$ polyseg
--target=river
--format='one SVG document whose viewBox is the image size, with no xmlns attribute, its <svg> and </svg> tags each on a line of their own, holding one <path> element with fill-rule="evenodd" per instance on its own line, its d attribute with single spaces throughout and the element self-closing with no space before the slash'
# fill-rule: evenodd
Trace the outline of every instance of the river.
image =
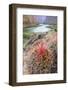
<svg viewBox="0 0 68 90">
<path fill-rule="evenodd" d="M 49 28 L 50 25 L 41 24 L 37 26 L 38 27 L 32 28 L 31 26 L 30 31 L 35 33 L 42 32 L 47 32 L 51 30 L 50 26 Z"/>
</svg>

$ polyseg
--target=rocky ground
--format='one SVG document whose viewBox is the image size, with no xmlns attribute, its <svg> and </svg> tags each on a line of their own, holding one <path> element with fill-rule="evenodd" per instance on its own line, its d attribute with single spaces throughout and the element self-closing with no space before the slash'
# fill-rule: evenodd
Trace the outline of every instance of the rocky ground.
<svg viewBox="0 0 68 90">
<path fill-rule="evenodd" d="M 24 60 L 23 64 L 24 68 L 23 66 L 23 73 L 27 75 L 28 74 L 38 74 L 53 73 L 57 73 L 57 32 L 54 30 L 52 30 L 46 33 L 43 33 L 33 34 L 29 40 L 27 42 L 24 48 L 24 59 L 23 62 Z"/>
</svg>

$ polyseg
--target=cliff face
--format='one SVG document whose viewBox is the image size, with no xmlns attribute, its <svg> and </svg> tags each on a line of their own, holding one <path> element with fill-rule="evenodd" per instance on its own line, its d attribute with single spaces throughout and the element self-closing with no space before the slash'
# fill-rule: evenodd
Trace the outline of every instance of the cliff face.
<svg viewBox="0 0 68 90">
<path fill-rule="evenodd" d="M 29 15 L 24 15 L 23 18 L 23 23 L 24 27 L 34 26 L 38 24 L 38 23 L 35 16 Z"/>
<path fill-rule="evenodd" d="M 35 26 L 39 24 L 54 24 L 52 25 L 57 24 L 57 17 L 55 16 L 46 16 L 34 15 L 24 15 L 23 18 L 23 25 L 24 27 Z"/>
</svg>

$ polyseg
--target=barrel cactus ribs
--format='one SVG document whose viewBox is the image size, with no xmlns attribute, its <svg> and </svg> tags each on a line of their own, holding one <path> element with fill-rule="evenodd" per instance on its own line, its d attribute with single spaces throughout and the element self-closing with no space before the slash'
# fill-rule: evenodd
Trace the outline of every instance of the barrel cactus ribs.
<svg viewBox="0 0 68 90">
<path fill-rule="evenodd" d="M 24 56 L 23 65 L 24 65 L 23 69 L 23 73 L 26 74 L 38 74 L 53 73 L 57 73 L 57 32 L 53 31 L 48 32 L 47 34 L 43 34 L 42 32 L 41 36 L 42 34 L 41 38 L 37 39 L 38 34 L 37 36 L 34 36 L 34 40 L 35 38 L 38 40 L 36 40 L 32 43 L 26 46 L 25 50 L 24 51 Z"/>
</svg>

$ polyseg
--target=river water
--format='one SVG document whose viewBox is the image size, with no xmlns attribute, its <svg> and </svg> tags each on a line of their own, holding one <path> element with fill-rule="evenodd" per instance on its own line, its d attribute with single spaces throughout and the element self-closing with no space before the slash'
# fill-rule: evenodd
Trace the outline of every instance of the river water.
<svg viewBox="0 0 68 90">
<path fill-rule="evenodd" d="M 37 26 L 38 27 L 32 28 L 30 30 L 30 31 L 35 33 L 42 32 L 47 32 L 51 30 L 51 28 L 49 28 L 50 25 L 41 24 Z"/>
</svg>

